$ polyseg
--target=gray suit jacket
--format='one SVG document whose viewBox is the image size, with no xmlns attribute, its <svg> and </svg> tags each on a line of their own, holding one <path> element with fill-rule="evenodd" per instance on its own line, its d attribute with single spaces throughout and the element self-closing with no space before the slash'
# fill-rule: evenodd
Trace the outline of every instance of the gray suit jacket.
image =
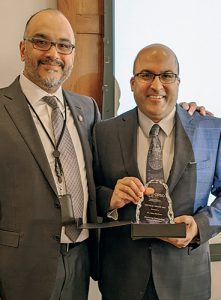
<svg viewBox="0 0 221 300">
<path fill-rule="evenodd" d="M 12 300 L 48 300 L 52 291 L 55 279 L 60 246 L 59 242 L 61 229 L 61 211 L 56 188 L 47 158 L 24 96 L 17 77 L 14 83 L 7 88 L 0 90 L 0 209 L 0 295 L 3 299 Z M 90 98 L 63 91 L 65 97 L 71 110 L 82 144 L 86 167 L 89 193 L 88 212 L 88 222 L 97 222 L 96 210 L 95 191 L 92 168 L 91 137 L 92 128 L 100 116 L 95 102 Z M 92 274 L 96 278 L 97 252 L 97 235 L 95 231 L 90 236 L 92 258 L 91 260 Z M 79 118 L 80 114 L 83 118 Z"/>
<path fill-rule="evenodd" d="M 100 244 L 101 269 L 99 285 L 105 300 L 141 300 L 145 292 L 151 270 L 152 270 L 155 287 L 160 300 L 208 300 L 210 296 L 210 258 L 208 240 L 220 231 L 221 217 L 221 152 L 220 148 L 221 120 L 213 117 L 202 117 L 197 114 L 190 116 L 181 108 L 177 107 L 175 131 L 175 152 L 173 164 L 168 181 L 169 191 L 172 199 L 175 216 L 184 215 L 193 215 L 199 227 L 201 245 L 197 247 L 188 247 L 180 249 L 158 239 L 150 239 L 132 240 L 130 236 L 130 226 L 119 227 L 102 230 Z M 95 178 L 97 186 L 97 204 L 99 215 L 106 217 L 111 196 L 117 180 L 126 176 L 134 176 L 141 179 L 138 169 L 137 162 L 137 108 L 136 108 L 116 118 L 99 123 L 95 127 L 94 139 L 95 153 Z M 135 204 L 129 204 L 118 210 L 119 220 L 135 220 Z M 210 190 L 214 193 L 216 199 L 211 206 L 207 206 Z"/>
</svg>

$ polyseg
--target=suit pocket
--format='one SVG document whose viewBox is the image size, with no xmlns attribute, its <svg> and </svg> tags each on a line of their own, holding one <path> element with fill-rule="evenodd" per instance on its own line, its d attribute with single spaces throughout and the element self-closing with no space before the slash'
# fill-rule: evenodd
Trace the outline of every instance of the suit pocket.
<svg viewBox="0 0 221 300">
<path fill-rule="evenodd" d="M 198 170 L 210 168 L 211 164 L 210 160 L 205 160 L 201 161 L 193 161 L 189 162 L 187 167 L 188 169 L 195 168 Z"/>
<path fill-rule="evenodd" d="M 196 162 L 196 169 L 199 170 L 203 169 L 210 168 L 211 164 L 210 160 L 203 160 L 205 161 L 200 161 Z"/>
<path fill-rule="evenodd" d="M 3 245 L 13 247 L 18 247 L 19 243 L 19 239 L 20 237 L 19 233 L 10 231 L 0 230 L 0 245 Z"/>
</svg>

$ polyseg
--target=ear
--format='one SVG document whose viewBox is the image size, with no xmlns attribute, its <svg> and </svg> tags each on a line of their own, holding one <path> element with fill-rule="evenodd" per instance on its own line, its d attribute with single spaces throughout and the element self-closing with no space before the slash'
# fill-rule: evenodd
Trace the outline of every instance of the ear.
<svg viewBox="0 0 221 300">
<path fill-rule="evenodd" d="M 72 54 L 72 59 L 73 65 L 74 63 L 76 52 L 74 47 Z"/>
<path fill-rule="evenodd" d="M 135 77 L 131 77 L 130 81 L 131 91 L 135 90 L 134 89 Z"/>
<path fill-rule="evenodd" d="M 21 61 L 25 61 L 25 41 L 21 41 L 19 45 L 20 53 L 20 55 Z"/>
</svg>

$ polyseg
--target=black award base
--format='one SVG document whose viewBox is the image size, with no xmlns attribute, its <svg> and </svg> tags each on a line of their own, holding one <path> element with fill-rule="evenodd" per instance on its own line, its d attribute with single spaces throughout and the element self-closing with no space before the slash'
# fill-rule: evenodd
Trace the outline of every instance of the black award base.
<svg viewBox="0 0 221 300">
<path fill-rule="evenodd" d="M 178 224 L 142 224 L 132 223 L 131 226 L 131 238 L 134 239 L 161 237 L 177 237 L 181 238 L 186 236 L 186 226 L 184 223 Z"/>
<path fill-rule="evenodd" d="M 143 224 L 131 223 L 131 221 L 112 221 L 114 222 L 96 223 L 86 223 L 79 226 L 80 229 L 102 229 L 114 227 L 126 226 L 130 226 L 131 228 L 131 238 L 135 240 L 135 239 L 165 237 L 177 237 L 181 238 L 186 236 L 186 226 L 184 223 L 180 224 Z"/>
</svg>

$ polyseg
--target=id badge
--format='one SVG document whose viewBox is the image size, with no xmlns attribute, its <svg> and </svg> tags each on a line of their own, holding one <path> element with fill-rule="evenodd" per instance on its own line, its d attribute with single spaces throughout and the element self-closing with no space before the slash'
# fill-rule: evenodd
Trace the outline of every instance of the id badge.
<svg viewBox="0 0 221 300">
<path fill-rule="evenodd" d="M 62 225 L 66 225 L 70 224 L 74 222 L 74 215 L 71 196 L 70 194 L 66 194 L 64 195 L 60 195 L 59 198 L 60 203 L 61 207 Z"/>
</svg>

